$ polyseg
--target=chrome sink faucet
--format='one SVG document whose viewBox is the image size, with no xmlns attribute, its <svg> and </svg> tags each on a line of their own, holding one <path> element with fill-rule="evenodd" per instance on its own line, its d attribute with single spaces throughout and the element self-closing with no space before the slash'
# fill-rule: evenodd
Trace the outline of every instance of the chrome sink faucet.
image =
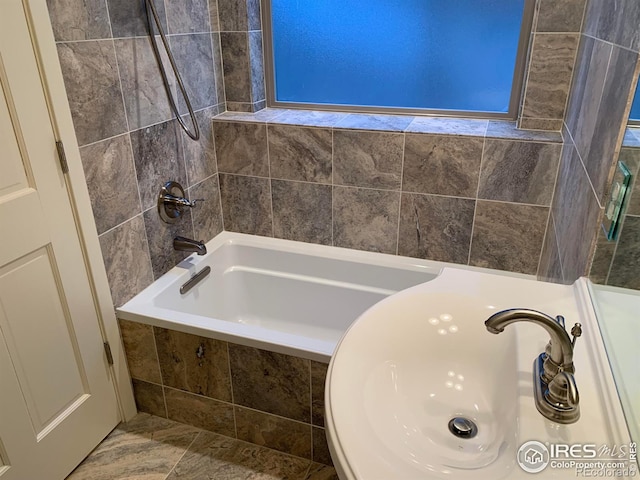
<svg viewBox="0 0 640 480">
<path fill-rule="evenodd" d="M 194 240 L 182 236 L 178 236 L 174 238 L 173 245 L 174 249 L 178 251 L 194 252 L 200 255 L 204 255 L 208 252 L 205 245 L 203 242 Z"/>
<path fill-rule="evenodd" d="M 555 319 L 541 312 L 528 309 L 508 309 L 495 314 L 485 321 L 485 326 L 490 333 L 497 334 L 503 332 L 505 327 L 513 323 L 522 321 L 534 323 L 543 327 L 549 334 L 550 340 L 545 349 L 534 361 L 534 396 L 537 409 L 543 416 L 553 421 L 564 424 L 574 423 L 580 418 L 579 401 L 579 395 L 574 376 L 573 352 L 576 338 L 582 334 L 581 324 L 576 323 L 570 332 L 574 339 L 570 339 L 565 329 L 563 317 L 558 315 Z"/>
</svg>

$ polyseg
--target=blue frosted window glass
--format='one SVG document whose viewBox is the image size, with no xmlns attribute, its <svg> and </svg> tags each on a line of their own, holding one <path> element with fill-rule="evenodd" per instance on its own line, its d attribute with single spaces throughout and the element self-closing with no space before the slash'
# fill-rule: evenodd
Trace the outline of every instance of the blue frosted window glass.
<svg viewBox="0 0 640 480">
<path fill-rule="evenodd" d="M 271 0 L 273 49 L 275 73 L 275 99 L 280 102 L 287 102 L 494 112 L 508 112 L 525 0 Z"/>
<path fill-rule="evenodd" d="M 635 121 L 640 121 L 640 82 L 638 82 L 638 86 L 635 94 L 634 101 L 632 105 L 630 116 L 630 120 Z"/>
</svg>

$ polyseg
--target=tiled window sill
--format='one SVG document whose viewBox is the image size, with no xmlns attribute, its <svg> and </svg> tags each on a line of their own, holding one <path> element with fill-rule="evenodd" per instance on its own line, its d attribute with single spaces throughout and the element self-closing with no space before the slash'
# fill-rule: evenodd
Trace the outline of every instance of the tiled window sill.
<svg viewBox="0 0 640 480">
<path fill-rule="evenodd" d="M 640 148 L 640 127 L 634 127 L 628 127 L 626 131 L 622 146 L 626 148 Z"/>
<path fill-rule="evenodd" d="M 562 135 L 558 132 L 548 132 L 516 129 L 516 121 L 505 121 L 436 117 L 421 117 L 394 115 L 379 115 L 302 110 L 294 110 L 267 108 L 254 113 L 232 112 L 225 112 L 214 117 L 213 121 L 260 123 L 279 125 L 287 125 L 375 131 L 480 137 L 541 142 L 548 143 L 562 143 Z"/>
</svg>

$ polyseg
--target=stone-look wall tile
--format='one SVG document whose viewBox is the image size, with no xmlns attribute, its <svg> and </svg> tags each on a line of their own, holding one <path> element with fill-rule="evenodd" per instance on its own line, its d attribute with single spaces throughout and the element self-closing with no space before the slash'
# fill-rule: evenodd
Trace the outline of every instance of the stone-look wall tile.
<svg viewBox="0 0 640 480">
<path fill-rule="evenodd" d="M 325 430 L 322 428 L 317 427 L 313 427 L 312 438 L 313 436 L 313 461 L 316 462 L 331 466 L 333 466 L 333 463 L 330 454 L 327 442 Z"/>
<path fill-rule="evenodd" d="M 539 0 L 538 4 L 538 18 L 536 31 L 541 32 L 580 32 L 585 9 L 586 0 Z"/>
<path fill-rule="evenodd" d="M 400 190 L 402 170 L 402 162 L 404 138 L 403 134 L 339 130 L 335 130 L 333 134 L 333 164 L 334 184 L 341 185 L 396 190 Z"/>
<path fill-rule="evenodd" d="M 227 111 L 222 113 L 213 119 L 215 122 L 232 122 L 261 123 L 276 121 L 274 120 L 288 111 L 275 108 L 267 108 L 254 113 L 250 112 L 245 112 Z M 277 126 L 275 123 L 269 126 Z M 230 104 L 234 102 L 226 102 Z"/>
<path fill-rule="evenodd" d="M 101 234 L 110 229 L 141 213 L 140 203 L 130 143 L 128 135 L 123 135 L 80 148 L 81 157 L 98 234 Z"/>
<path fill-rule="evenodd" d="M 220 32 L 220 18 L 218 6 L 218 0 L 209 0 L 209 17 L 211 29 L 212 32 Z"/>
<path fill-rule="evenodd" d="M 334 245 L 342 247 L 385 253 L 395 254 L 397 249 L 397 233 L 400 197 L 400 192 L 385 191 L 344 187 L 333 187 L 333 225 Z"/>
<path fill-rule="evenodd" d="M 478 194 L 479 198 L 550 206 L 562 148 L 560 144 L 551 144 L 528 142 L 504 141 L 487 139 L 485 145 Z"/>
<path fill-rule="evenodd" d="M 325 183 L 331 183 L 332 175 L 332 132 L 328 129 L 295 127 L 293 126 L 267 125 L 270 168 L 271 177 L 281 179 Z"/>
<path fill-rule="evenodd" d="M 328 185 L 272 180 L 271 185 L 272 190 L 274 237 L 306 242 L 328 245 L 332 245 L 332 187 Z"/>
<path fill-rule="evenodd" d="M 155 327 L 154 331 L 163 385 L 231 403 L 231 388 L 227 347 L 226 342 L 171 330 Z"/>
<path fill-rule="evenodd" d="M 107 0 L 112 31 L 115 38 L 130 37 L 144 37 L 148 35 L 148 26 L 145 5 L 144 1 L 120 0 Z M 154 3 L 164 32 L 168 34 L 167 23 L 164 1 L 155 1 Z M 154 30 L 157 34 L 158 31 L 154 24 Z"/>
<path fill-rule="evenodd" d="M 115 41 L 115 46 L 121 79 L 126 111 L 130 129 L 134 130 L 171 119 L 172 114 L 167 95 L 149 38 L 128 38 Z M 167 68 L 167 74 L 170 87 L 175 93 L 175 79 L 171 68 Z M 160 48 L 161 54 L 166 59 L 163 48 Z M 168 66 L 168 58 L 164 63 Z"/>
<path fill-rule="evenodd" d="M 546 233 L 538 269 L 538 279 L 549 282 L 558 283 L 563 283 L 563 278 L 561 260 L 559 254 L 557 239 L 554 223 L 553 215 L 549 215 Z"/>
<path fill-rule="evenodd" d="M 187 185 L 183 185 L 185 188 L 199 183 L 217 173 L 217 167 L 215 151 L 215 146 L 212 125 L 212 118 L 219 113 L 218 106 L 195 112 L 195 116 L 199 126 L 200 138 L 198 141 L 194 141 L 184 133 L 182 135 L 182 140 L 187 177 Z M 192 126 L 189 114 L 182 117 L 188 127 Z"/>
<path fill-rule="evenodd" d="M 427 195 L 409 194 L 403 193 L 400 214 L 400 220 L 398 254 L 401 255 L 462 264 L 467 264 L 468 260 L 475 205 L 475 200 Z"/>
<path fill-rule="evenodd" d="M 57 44 L 59 58 L 78 142 L 81 146 L 124 133 L 127 129 L 127 125 L 113 43 L 110 39 L 75 43 Z"/>
<path fill-rule="evenodd" d="M 194 239 L 200 240 L 206 243 L 223 230 L 222 212 L 220 200 L 220 194 L 217 174 L 188 189 L 187 194 L 191 200 L 198 199 L 204 199 L 204 202 L 198 202 L 196 207 L 191 210 L 194 232 Z"/>
<path fill-rule="evenodd" d="M 305 110 L 285 110 L 280 116 L 279 114 L 277 123 L 282 124 L 319 127 L 333 127 L 348 114 L 343 113 L 319 111 Z"/>
<path fill-rule="evenodd" d="M 328 366 L 327 364 L 314 361 L 311 361 L 311 390 L 312 412 L 312 424 L 323 427 L 325 426 L 324 405 L 325 385 Z"/>
<path fill-rule="evenodd" d="M 220 21 L 220 25 L 221 31 L 228 32 L 248 31 L 248 23 L 247 0 L 218 0 L 218 10 Z"/>
<path fill-rule="evenodd" d="M 248 33 L 249 49 L 249 55 L 251 79 L 251 88 L 252 102 L 254 105 L 254 112 L 256 103 L 265 100 L 265 84 L 263 58 L 262 31 L 257 31 Z"/>
<path fill-rule="evenodd" d="M 213 127 L 215 146 L 218 168 L 220 172 L 268 177 L 269 173 L 267 146 L 267 127 L 263 124 L 257 124 L 234 122 L 219 122 L 215 121 Z"/>
<path fill-rule="evenodd" d="M 165 387 L 164 389 L 167 408 L 168 418 L 175 421 L 207 430 L 229 437 L 235 438 L 235 431 L 233 405 L 209 398 Z"/>
<path fill-rule="evenodd" d="M 69 480 L 106 479 L 123 478 L 123 474 L 130 479 L 164 479 L 185 453 L 199 433 L 194 428 L 142 413 L 126 423 L 121 423 L 90 455 L 67 479 Z"/>
<path fill-rule="evenodd" d="M 211 32 L 210 19 L 210 15 L 203 15 L 204 12 L 209 12 L 208 0 L 165 0 L 168 29 L 170 34 L 198 33 Z"/>
<path fill-rule="evenodd" d="M 640 276 L 638 273 L 640 269 L 640 217 L 626 215 L 619 237 L 617 248 L 612 262 L 607 284 L 631 289 L 640 290 Z"/>
<path fill-rule="evenodd" d="M 573 34 L 535 34 L 530 61 L 523 112 L 523 116 L 535 118 L 560 119 L 564 117 L 565 107 L 571 81 L 574 63 L 580 37 L 579 33 Z"/>
<path fill-rule="evenodd" d="M 47 4 L 54 35 L 56 41 L 72 41 L 98 39 L 111 38 L 111 33 L 109 23 L 109 15 L 107 11 L 105 0 L 47 0 Z"/>
<path fill-rule="evenodd" d="M 180 35 L 170 37 L 170 43 L 177 66 L 194 110 L 198 110 L 218 104 L 216 95 L 215 76 L 211 37 L 211 33 L 200 34 Z M 184 114 L 188 112 L 183 96 L 179 93 L 177 102 L 180 113 Z"/>
<path fill-rule="evenodd" d="M 311 416 L 310 405 L 310 367 L 309 360 L 282 354 L 234 344 L 229 344 L 229 351 L 234 402 L 238 405 L 244 406 L 303 422 L 310 423 Z"/>
<path fill-rule="evenodd" d="M 161 384 L 160 370 L 152 326 L 120 319 L 119 321 L 120 331 L 127 360 L 128 369 L 132 378 L 157 384 Z"/>
<path fill-rule="evenodd" d="M 251 76 L 249 52 L 248 37 L 248 33 L 244 32 L 226 32 L 222 31 L 220 35 L 223 64 L 225 91 L 227 101 L 251 103 Z"/>
<path fill-rule="evenodd" d="M 518 124 L 518 128 L 531 130 L 548 131 L 556 131 L 558 132 L 562 130 L 563 120 L 561 119 L 538 119 L 534 118 L 520 117 Z"/>
<path fill-rule="evenodd" d="M 403 132 L 415 118 L 410 116 L 367 114 L 349 114 L 335 126 L 345 129 L 370 130 L 396 132 Z"/>
<path fill-rule="evenodd" d="M 317 463 L 312 463 L 306 476 L 304 480 L 340 480 L 334 468 L 329 466 Z"/>
<path fill-rule="evenodd" d="M 222 105 L 221 110 L 224 110 L 224 105 L 226 101 L 226 96 L 224 80 L 223 58 L 222 55 L 220 33 L 211 33 L 213 59 L 214 67 L 216 95 L 218 105 Z M 209 0 L 212 1 L 216 0 Z"/>
<path fill-rule="evenodd" d="M 484 137 L 487 130 L 488 124 L 488 120 L 470 119 L 464 119 L 440 117 L 416 117 L 406 129 L 406 133 L 422 133 L 438 135 L 471 136 Z"/>
<path fill-rule="evenodd" d="M 184 188 L 187 184 L 181 139 L 176 120 L 171 121 L 134 131 L 130 133 L 139 188 L 143 211 L 157 206 L 157 199 L 160 189 L 166 182 L 171 180 L 180 183 Z"/>
<path fill-rule="evenodd" d="M 476 197 L 484 139 L 479 138 L 456 137 L 450 136 L 416 135 L 406 134 L 402 185 L 403 191 L 469 197 Z"/>
<path fill-rule="evenodd" d="M 261 21 L 260 0 L 247 0 L 248 29 L 250 31 L 262 30 Z"/>
<path fill-rule="evenodd" d="M 273 236 L 270 185 L 269 180 L 265 178 L 238 176 L 234 175 L 220 174 L 219 178 L 224 226 L 225 230 L 264 236 Z"/>
<path fill-rule="evenodd" d="M 202 431 L 188 451 L 180 460 L 166 480 L 214 479 L 219 480 L 254 480 L 289 479 L 294 480 L 303 479 L 309 467 L 309 461 L 285 454 L 266 448 Z"/>
<path fill-rule="evenodd" d="M 311 459 L 311 425 L 298 422 L 257 411 L 236 406 L 235 410 L 238 439 L 300 457 Z"/>
<path fill-rule="evenodd" d="M 165 418 L 167 417 L 164 395 L 162 386 L 135 379 L 135 377 L 132 382 L 136 406 L 138 411 Z"/>
<path fill-rule="evenodd" d="M 183 236 L 189 238 L 194 238 L 191 211 L 186 211 L 180 219 L 175 224 L 169 224 L 162 221 L 159 216 L 157 208 L 152 208 L 143 213 L 146 232 L 153 271 L 154 279 L 157 279 L 189 255 L 189 252 L 178 251 L 173 248 L 173 241 L 176 236 Z"/>
<path fill-rule="evenodd" d="M 471 265 L 535 275 L 537 271 L 549 212 L 549 208 L 544 207 L 485 201 L 478 200 L 476 208 L 470 258 Z"/>
<path fill-rule="evenodd" d="M 144 223 L 142 216 L 138 216 L 99 236 L 99 239 L 113 302 L 116 307 L 122 305 L 153 282 L 153 277 L 148 246 L 146 239 Z"/>
<path fill-rule="evenodd" d="M 587 274 L 593 251 L 594 237 L 583 232 L 595 232 L 600 223 L 600 208 L 576 150 L 572 143 L 567 143 L 564 147 L 553 205 L 553 213 L 564 278 L 566 283 L 572 283 L 577 278 Z"/>
<path fill-rule="evenodd" d="M 558 132 L 553 132 L 517 129 L 516 122 L 504 121 L 489 121 L 486 133 L 487 138 L 507 139 L 532 141 L 552 143 L 562 143 L 562 135 Z"/>
<path fill-rule="evenodd" d="M 241 113 L 254 113 L 254 107 L 252 103 L 232 102 L 226 102 L 227 111 L 232 113 L 236 112 Z"/>
<path fill-rule="evenodd" d="M 638 28 L 638 24 L 640 17 L 640 4 L 635 0 L 620 0 L 613 5 L 607 0 L 593 0 L 588 3 L 586 17 L 587 21 L 584 29 L 586 34 L 636 51 L 640 50 L 640 31 Z"/>
<path fill-rule="evenodd" d="M 598 228 L 595 251 L 589 273 L 589 279 L 593 282 L 599 284 L 606 284 L 614 254 L 617 242 L 609 241 L 606 236 L 602 228 Z"/>
</svg>

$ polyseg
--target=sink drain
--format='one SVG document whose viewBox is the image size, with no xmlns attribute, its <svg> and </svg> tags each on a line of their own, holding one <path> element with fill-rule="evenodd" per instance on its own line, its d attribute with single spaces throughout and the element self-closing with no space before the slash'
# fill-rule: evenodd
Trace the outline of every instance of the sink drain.
<svg viewBox="0 0 640 480">
<path fill-rule="evenodd" d="M 468 439 L 475 437 L 477 435 L 478 431 L 477 425 L 471 420 L 464 417 L 454 417 L 448 422 L 448 427 L 452 434 L 456 436 L 456 437 Z"/>
</svg>

